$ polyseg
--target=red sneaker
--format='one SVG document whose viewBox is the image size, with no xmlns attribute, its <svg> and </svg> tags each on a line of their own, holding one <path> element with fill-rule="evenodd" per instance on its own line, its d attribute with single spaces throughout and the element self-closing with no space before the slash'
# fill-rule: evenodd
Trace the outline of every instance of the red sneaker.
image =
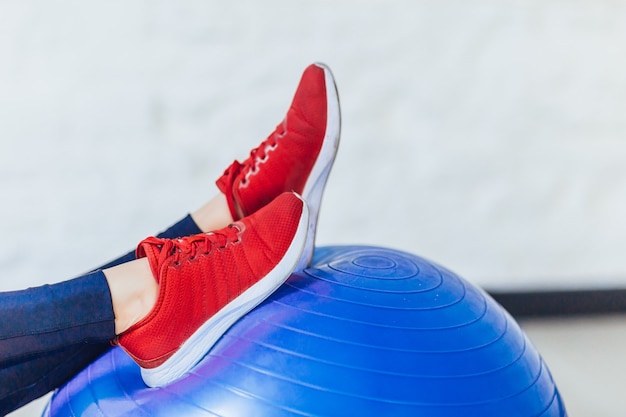
<svg viewBox="0 0 626 417">
<path fill-rule="evenodd" d="M 116 341 L 140 366 L 143 379 L 151 387 L 162 386 L 180 377 L 196 365 L 228 328 L 272 293 L 287 279 L 302 255 L 308 229 L 308 209 L 303 200 L 294 193 L 285 193 L 254 214 L 218 231 L 173 240 L 150 237 L 141 242 L 137 249 L 137 257 L 147 257 L 156 280 L 159 284 L 159 295 L 154 308 L 144 319 L 119 336 Z"/>
<path fill-rule="evenodd" d="M 331 71 L 322 64 L 312 64 L 304 72 L 286 117 L 269 137 L 250 153 L 249 157 L 242 163 L 235 161 L 216 182 L 218 187 L 226 196 L 233 219 L 240 219 L 257 211 L 283 192 L 293 191 L 302 195 L 310 210 L 310 231 L 305 251 L 306 255 L 296 269 L 304 269 L 310 261 L 312 255 L 317 219 L 323 191 L 337 151 L 340 133 L 340 109 L 336 87 Z"/>
</svg>

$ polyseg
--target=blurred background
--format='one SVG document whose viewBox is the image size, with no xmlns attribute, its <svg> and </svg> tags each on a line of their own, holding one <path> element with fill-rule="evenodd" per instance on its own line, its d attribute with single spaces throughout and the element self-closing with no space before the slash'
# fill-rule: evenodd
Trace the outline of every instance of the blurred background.
<svg viewBox="0 0 626 417">
<path fill-rule="evenodd" d="M 490 291 L 607 290 L 626 288 L 626 117 L 626 1 L 614 0 L 386 0 L 238 1 L 228 2 L 189 0 L 80 2 L 74 1 L 0 0 L 0 234 L 0 290 L 11 290 L 70 278 L 133 248 L 144 236 L 155 234 L 216 194 L 215 180 L 233 159 L 242 159 L 281 122 L 303 69 L 315 60 L 327 63 L 334 70 L 343 110 L 342 143 L 326 192 L 318 230 L 318 244 L 369 244 L 405 250 L 436 261 Z M 626 321 L 621 315 L 523 320 L 522 324 L 547 360 L 572 416 L 623 416 L 626 362 L 622 357 Z M 23 417 L 40 415 L 44 399 L 14 414 Z"/>
</svg>

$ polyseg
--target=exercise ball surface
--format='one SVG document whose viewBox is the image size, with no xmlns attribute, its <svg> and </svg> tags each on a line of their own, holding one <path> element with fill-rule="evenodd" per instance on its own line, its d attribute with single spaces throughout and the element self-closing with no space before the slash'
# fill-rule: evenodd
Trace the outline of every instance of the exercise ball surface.
<svg viewBox="0 0 626 417">
<path fill-rule="evenodd" d="M 95 416 L 243 416 L 308 416 L 517 417 L 567 416 L 556 386 L 544 361 L 512 317 L 483 291 L 444 268 L 412 254 L 384 248 L 361 246 L 317 247 L 312 265 L 307 271 L 292 274 L 287 282 L 258 307 L 238 321 L 191 372 L 166 387 L 150 389 L 144 385 L 137 367 L 121 349 L 114 348 L 89 366 L 54 394 L 44 413 L 44 417 Z"/>
</svg>

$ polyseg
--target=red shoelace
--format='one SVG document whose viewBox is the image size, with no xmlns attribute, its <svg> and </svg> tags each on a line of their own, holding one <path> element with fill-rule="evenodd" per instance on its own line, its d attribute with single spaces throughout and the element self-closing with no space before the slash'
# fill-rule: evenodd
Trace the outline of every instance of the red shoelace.
<svg viewBox="0 0 626 417">
<path fill-rule="evenodd" d="M 286 134 L 285 120 L 278 125 L 273 133 L 257 147 L 251 150 L 250 154 L 247 159 L 242 162 L 235 160 L 225 171 L 221 180 L 231 188 L 234 181 L 238 176 L 242 175 L 241 185 L 246 187 L 250 175 L 254 175 L 258 170 L 258 164 L 267 161 L 269 152 L 274 150 L 278 145 L 277 141 Z"/>
<path fill-rule="evenodd" d="M 243 225 L 238 223 L 234 223 L 225 228 L 218 231 L 206 233 L 175 239 L 165 239 L 154 237 L 149 237 L 141 243 L 156 246 L 158 254 L 157 265 L 161 265 L 166 261 L 173 257 L 172 265 L 178 266 L 181 260 L 193 260 L 198 256 L 208 254 L 215 249 L 220 250 L 225 248 L 230 244 L 238 243 L 243 229 Z"/>
</svg>

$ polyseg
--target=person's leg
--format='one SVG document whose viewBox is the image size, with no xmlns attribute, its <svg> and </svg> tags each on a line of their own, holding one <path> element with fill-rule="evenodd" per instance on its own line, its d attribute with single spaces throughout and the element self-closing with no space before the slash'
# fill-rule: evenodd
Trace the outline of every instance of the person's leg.
<svg viewBox="0 0 626 417">
<path fill-rule="evenodd" d="M 110 340 L 114 337 L 107 331 L 96 338 L 69 346 L 48 347 L 48 351 L 43 352 L 41 348 L 20 357 L 0 363 L 0 415 L 4 415 L 23 406 L 57 388 L 64 384 L 85 367 L 111 348 Z M 195 223 L 194 216 L 202 216 L 214 219 L 214 225 L 218 222 L 225 223 L 224 220 L 217 220 L 229 216 L 224 196 L 218 196 L 201 208 L 177 222 L 159 234 L 160 238 L 172 238 L 194 235 L 210 229 L 199 228 L 198 224 L 203 224 L 204 227 L 210 227 L 209 223 Z M 80 296 L 78 306 L 81 300 L 88 300 L 96 305 L 102 304 L 92 298 L 93 293 L 102 294 L 109 289 L 103 285 L 105 280 L 92 281 L 101 285 L 84 285 L 81 289 L 87 293 L 85 297 Z M 135 250 L 98 268 L 92 273 L 95 277 L 99 276 L 98 271 L 126 263 L 135 259 Z M 109 329 L 115 329 L 114 314 L 110 309 L 108 316 L 111 322 L 101 324 Z M 26 304 L 22 304 L 20 299 L 14 301 L 23 308 L 27 308 L 29 302 L 34 300 L 25 292 Z M 8 354 L 0 341 L 0 356 Z M 44 315 L 53 310 L 53 305 L 48 305 Z M 58 287 L 51 292 L 64 292 Z M 222 212 L 218 211 L 222 200 Z M 2 306 L 2 295 L 0 295 L 0 306 Z M 39 291 L 33 289 L 29 292 Z M 76 328 L 84 330 L 83 327 Z"/>
<path fill-rule="evenodd" d="M 74 344 L 89 343 L 105 343 L 115 336 L 115 318 L 112 307 L 110 293 L 105 275 L 101 270 L 67 281 L 24 290 L 0 293 L 0 313 L 2 317 L 0 321 L 0 367 L 13 365 L 44 353 L 63 349 Z"/>
<path fill-rule="evenodd" d="M 91 363 L 110 348 L 110 344 L 90 345 L 85 344 L 80 347 L 73 347 L 71 351 L 63 350 L 48 353 L 31 359 L 27 361 L 8 366 L 0 367 L 0 416 L 3 416 L 45 395 L 54 389 L 61 386 Z M 100 350 L 98 353 L 94 347 Z"/>
<path fill-rule="evenodd" d="M 302 268 L 310 261 L 315 227 L 323 189 L 338 146 L 340 124 L 339 105 L 335 84 L 329 69 L 321 65 L 311 65 L 304 73 L 285 119 L 265 141 L 250 153 L 250 157 L 242 163 L 234 162 L 216 182 L 221 193 L 200 208 L 158 235 L 163 238 L 173 238 L 192 235 L 200 232 L 218 229 L 231 222 L 256 211 L 284 191 L 295 191 L 303 195 L 311 209 L 310 232 L 306 252 L 310 258 L 302 258 L 297 268 Z M 6 404 L 13 404 L 13 410 L 66 383 L 79 370 L 110 348 L 108 343 L 92 344 L 83 343 L 52 352 L 42 353 L 33 358 L 11 366 L 0 367 L 0 382 L 6 380 L 18 381 L 18 386 L 2 390 L 4 385 L 0 383 L 0 412 Z M 105 269 L 136 259 L 134 250 L 98 268 Z"/>
<path fill-rule="evenodd" d="M 108 343 L 115 334 L 115 320 L 109 291 L 105 276 L 100 270 L 65 282 L 19 291 L 0 293 L 0 371 L 0 415 L 4 415 L 35 399 L 57 387 L 110 347 Z"/>
<path fill-rule="evenodd" d="M 153 278 L 146 258 L 136 260 L 134 251 L 85 275 L 66 282 L 18 291 L 0 294 L 0 309 L 5 320 L 0 321 L 0 361 L 0 415 L 4 415 L 26 404 L 60 386 L 111 347 L 110 341 L 147 313 L 156 299 L 156 283 Z M 232 222 L 224 198 L 218 196 L 202 207 L 165 230 L 157 236 L 164 239 L 198 234 L 215 225 Z M 205 216 L 200 221 L 202 228 L 193 220 L 193 216 Z M 49 337 L 40 337 L 41 333 L 50 333 Z M 220 200 L 223 204 L 220 212 Z"/>
<path fill-rule="evenodd" d="M 63 282 L 20 291 L 0 293 L 0 373 L 0 411 L 7 413 L 47 392 L 51 378 L 62 378 L 70 367 L 76 372 L 89 358 L 88 352 L 73 347 L 88 343 L 102 344 L 115 340 L 139 363 L 147 383 L 160 386 L 178 378 L 196 364 L 227 328 L 271 293 L 287 278 L 302 256 L 308 228 L 308 211 L 303 200 L 294 194 L 286 193 L 254 214 L 223 229 L 184 238 L 164 239 L 153 237 L 144 240 L 138 247 L 138 259 Z M 48 372 L 42 375 L 42 365 Z"/>
</svg>

